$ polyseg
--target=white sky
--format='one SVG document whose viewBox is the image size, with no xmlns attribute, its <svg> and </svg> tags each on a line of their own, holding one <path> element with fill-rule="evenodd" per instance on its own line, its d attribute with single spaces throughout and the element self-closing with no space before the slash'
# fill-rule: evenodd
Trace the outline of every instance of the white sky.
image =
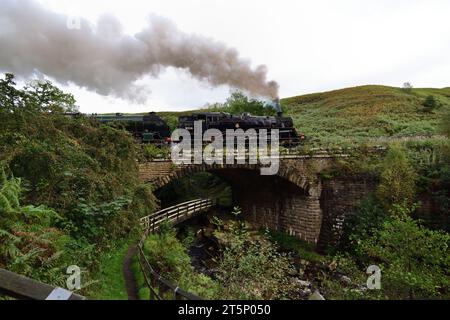
<svg viewBox="0 0 450 320">
<path fill-rule="evenodd" d="M 284 97 L 365 84 L 377 84 L 400 86 L 408 80 L 416 87 L 450 87 L 450 0 L 444 0 L 288 0 L 69 0 L 40 0 L 49 8 L 72 15 L 80 15 L 95 22 L 97 16 L 103 13 L 113 13 L 122 22 L 127 33 L 134 34 L 144 26 L 146 16 L 151 13 L 164 16 L 175 22 L 183 32 L 200 34 L 228 44 L 238 49 L 242 57 L 251 59 L 253 65 L 266 64 L 269 69 L 269 78 L 280 82 L 280 96 Z M 83 112 L 132 112 L 158 110 L 180 110 L 200 107 L 209 102 L 223 101 L 229 94 L 228 87 L 212 88 L 191 78 L 186 73 L 169 69 L 157 79 L 145 79 L 152 93 L 147 105 L 134 105 L 127 101 L 103 96 L 72 86 L 64 88 L 68 91 L 74 93 Z"/>
</svg>

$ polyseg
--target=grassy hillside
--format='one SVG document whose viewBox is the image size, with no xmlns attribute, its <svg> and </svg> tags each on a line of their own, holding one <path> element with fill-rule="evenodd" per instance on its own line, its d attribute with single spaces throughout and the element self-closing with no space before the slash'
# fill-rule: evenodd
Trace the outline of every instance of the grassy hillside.
<svg viewBox="0 0 450 320">
<path fill-rule="evenodd" d="M 293 117 L 296 128 L 307 135 L 312 143 L 323 145 L 363 143 L 375 141 L 382 141 L 387 138 L 397 138 L 407 136 L 435 135 L 439 133 L 439 126 L 443 113 L 450 111 L 450 88 L 438 89 L 413 89 L 409 92 L 398 88 L 382 86 L 361 86 L 327 92 L 311 94 L 283 99 L 281 101 L 287 115 Z M 428 95 L 433 95 L 441 105 L 431 113 L 423 111 L 422 103 Z"/>
</svg>

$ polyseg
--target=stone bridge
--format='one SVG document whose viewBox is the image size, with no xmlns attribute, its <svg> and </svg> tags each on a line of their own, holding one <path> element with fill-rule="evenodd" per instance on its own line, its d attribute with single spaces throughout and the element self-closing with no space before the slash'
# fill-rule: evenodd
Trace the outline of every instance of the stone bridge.
<svg viewBox="0 0 450 320">
<path fill-rule="evenodd" d="M 357 204 L 361 198 L 373 190 L 374 184 L 371 180 L 361 177 L 325 179 L 321 178 L 321 172 L 334 166 L 338 158 L 349 156 L 341 154 L 337 155 L 293 156 L 280 156 L 280 165 L 278 173 L 272 176 L 260 176 L 260 165 L 242 164 L 183 165 L 179 166 L 168 160 L 145 162 L 139 164 L 140 178 L 145 182 L 153 183 L 157 190 L 177 179 L 200 172 L 209 172 L 220 177 L 230 185 L 232 189 L 233 203 L 241 208 L 246 219 L 259 226 L 288 233 L 308 242 L 316 244 L 321 246 L 337 242 L 341 233 L 344 215 L 349 209 Z"/>
</svg>

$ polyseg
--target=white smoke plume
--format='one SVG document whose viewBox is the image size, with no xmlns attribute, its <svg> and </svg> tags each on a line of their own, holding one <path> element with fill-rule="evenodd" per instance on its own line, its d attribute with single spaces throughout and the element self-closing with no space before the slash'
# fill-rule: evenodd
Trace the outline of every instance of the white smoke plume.
<svg viewBox="0 0 450 320">
<path fill-rule="evenodd" d="M 242 59 L 234 48 L 208 38 L 182 32 L 171 21 L 158 16 L 149 16 L 147 27 L 134 36 L 124 34 L 120 23 L 115 17 L 108 15 L 102 16 L 94 27 L 86 19 L 80 19 L 80 29 L 68 28 L 68 17 L 48 10 L 34 0 L 1 0 L 0 9 L 0 70 L 13 73 L 21 77 L 30 77 L 40 72 L 62 83 L 72 83 L 103 95 L 111 95 L 141 102 L 145 101 L 149 90 L 136 84 L 136 81 L 148 75 L 156 77 L 167 66 L 186 70 L 195 78 L 215 86 L 226 85 L 246 91 L 250 94 L 274 99 L 278 97 L 278 83 L 267 80 L 267 68 L 262 65 L 253 70 L 249 61 Z"/>
</svg>

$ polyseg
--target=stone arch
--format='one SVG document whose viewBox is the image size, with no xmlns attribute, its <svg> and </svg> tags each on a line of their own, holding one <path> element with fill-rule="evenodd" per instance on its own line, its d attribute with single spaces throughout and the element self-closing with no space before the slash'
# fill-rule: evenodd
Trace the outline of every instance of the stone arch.
<svg viewBox="0 0 450 320">
<path fill-rule="evenodd" d="M 164 164 L 154 165 L 146 169 L 153 169 L 153 173 L 158 172 L 159 176 L 153 179 L 149 176 L 143 176 L 144 181 L 149 181 L 158 189 L 159 189 L 180 178 L 201 172 L 210 172 L 219 176 L 230 184 L 234 193 L 233 201 L 243 209 L 244 216 L 256 225 L 286 232 L 311 243 L 318 243 L 322 217 L 318 194 L 320 186 L 315 183 L 316 179 L 308 177 L 300 167 L 281 166 L 277 175 L 269 176 L 260 176 L 260 165 L 239 164 L 227 165 L 214 164 L 210 165 L 205 164 L 174 167 L 170 161 Z"/>
<path fill-rule="evenodd" d="M 167 168 L 163 172 L 158 171 L 159 176 L 144 177 L 144 180 L 153 184 L 157 189 L 161 188 L 175 180 L 186 176 L 201 172 L 208 172 L 220 170 L 241 169 L 259 171 L 261 167 L 260 165 L 252 164 L 233 164 L 229 165 L 225 164 L 210 164 L 212 165 L 205 164 L 180 166 L 175 167 L 171 164 L 166 164 Z M 294 184 L 311 195 L 316 194 L 318 187 L 314 178 L 306 175 L 302 172 L 287 166 L 281 166 L 278 172 L 275 176 L 282 178 Z M 151 165 L 149 170 L 152 170 Z"/>
</svg>

